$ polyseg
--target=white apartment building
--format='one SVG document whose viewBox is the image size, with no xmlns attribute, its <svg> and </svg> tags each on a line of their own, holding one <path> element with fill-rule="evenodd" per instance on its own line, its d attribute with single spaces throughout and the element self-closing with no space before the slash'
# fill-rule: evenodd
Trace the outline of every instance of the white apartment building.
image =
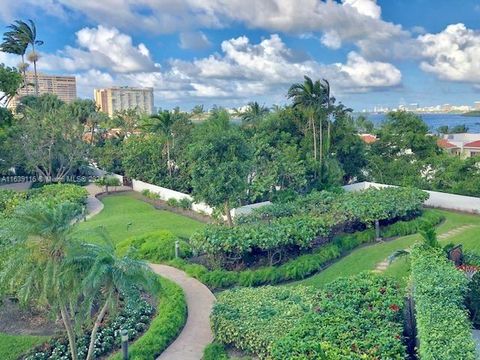
<svg viewBox="0 0 480 360">
<path fill-rule="evenodd" d="M 141 113 L 153 114 L 154 110 L 154 101 L 153 88 L 121 87 L 111 87 L 113 88 L 95 89 L 94 94 L 95 101 L 100 110 L 111 116 L 116 112 L 125 110 L 134 109 Z"/>
</svg>

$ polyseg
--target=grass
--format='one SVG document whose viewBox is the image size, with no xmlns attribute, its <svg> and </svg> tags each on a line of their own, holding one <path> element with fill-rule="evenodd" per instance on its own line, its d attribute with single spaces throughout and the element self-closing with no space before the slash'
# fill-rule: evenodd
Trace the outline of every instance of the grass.
<svg viewBox="0 0 480 360">
<path fill-rule="evenodd" d="M 48 337 L 38 336 L 16 335 L 11 335 L 0 333 L 0 359 L 5 360 L 17 360 L 20 356 L 34 347 L 39 345 L 43 343 L 48 340 Z"/>
<path fill-rule="evenodd" d="M 100 227 L 104 227 L 114 242 L 117 243 L 125 239 L 130 237 L 144 234 L 158 230 L 169 230 L 177 236 L 181 238 L 188 239 L 192 233 L 202 228 L 205 224 L 187 217 L 163 210 L 157 210 L 152 205 L 137 199 L 133 194 L 110 195 L 101 199 L 104 204 L 104 209 L 97 215 L 85 222 L 79 223 L 77 232 L 88 241 L 95 241 L 96 235 L 91 233 L 91 230 Z"/>
<path fill-rule="evenodd" d="M 345 257 L 336 262 L 326 269 L 315 275 L 302 281 L 293 283 L 321 287 L 326 284 L 339 277 L 346 276 L 352 276 L 362 271 L 373 270 L 379 262 L 384 260 L 395 251 L 407 248 L 412 245 L 421 238 L 419 234 L 415 234 L 395 239 L 391 241 L 375 244 L 357 249 Z M 464 225 L 472 224 L 476 224 L 480 225 L 480 217 L 478 216 L 440 210 L 433 210 L 440 212 L 446 217 L 446 221 L 437 228 L 437 233 L 441 234 Z M 480 253 L 480 227 L 460 233 L 457 237 L 452 237 L 444 241 L 444 245 L 450 242 L 457 243 L 464 243 L 464 250 L 478 250 Z M 385 273 L 396 277 L 400 279 L 405 276 L 409 272 L 407 259 L 399 259 L 390 266 Z"/>
</svg>

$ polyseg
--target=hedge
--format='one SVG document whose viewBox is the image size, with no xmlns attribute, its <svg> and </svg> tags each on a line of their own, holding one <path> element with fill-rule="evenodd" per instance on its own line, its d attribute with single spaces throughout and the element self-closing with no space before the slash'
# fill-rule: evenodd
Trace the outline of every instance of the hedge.
<svg viewBox="0 0 480 360">
<path fill-rule="evenodd" d="M 402 359 L 406 358 L 406 348 L 403 342 L 403 295 L 393 280 L 369 273 L 363 273 L 354 277 L 337 279 L 321 291 L 310 287 L 266 287 L 254 289 L 247 288 L 230 290 L 220 294 L 211 316 L 212 326 L 217 341 L 234 346 L 251 354 L 257 355 L 261 359 L 273 359 L 277 360 L 290 359 L 347 359 L 351 360 Z"/>
<path fill-rule="evenodd" d="M 123 256 L 130 252 L 129 256 L 139 259 L 146 259 L 151 262 L 156 263 L 171 260 L 175 258 L 175 244 L 177 240 L 179 243 L 179 256 L 183 258 L 191 255 L 190 248 L 186 242 L 177 238 L 172 232 L 165 230 L 156 231 L 141 235 L 128 238 L 118 243 L 116 247 L 118 255 Z"/>
<path fill-rule="evenodd" d="M 313 247 L 319 238 L 327 238 L 343 227 L 352 225 L 371 227 L 376 220 L 383 221 L 391 221 L 414 217 L 420 213 L 424 201 L 428 198 L 428 194 L 422 190 L 407 188 L 394 188 L 376 189 L 372 188 L 361 192 L 335 194 L 327 192 L 316 193 L 287 204 L 266 206 L 259 209 L 252 215 L 243 219 L 241 224 L 233 227 L 218 225 L 209 225 L 201 231 L 194 234 L 191 239 L 192 246 L 198 253 L 210 255 L 219 259 L 233 255 L 234 258 L 243 257 L 251 253 L 274 251 L 281 249 L 305 249 Z"/>
<path fill-rule="evenodd" d="M 350 234 L 345 234 L 335 237 L 332 242 L 322 246 L 313 253 L 302 255 L 279 266 L 272 266 L 264 267 L 253 270 L 237 271 L 215 270 L 210 271 L 204 265 L 192 264 L 180 259 L 169 262 L 169 264 L 183 270 L 189 275 L 197 279 L 212 289 L 226 288 L 237 285 L 242 286 L 256 286 L 268 284 L 277 284 L 283 282 L 300 280 L 319 271 L 331 261 L 335 260 L 354 248 L 365 243 L 375 242 L 375 231 L 371 229 Z M 390 237 L 417 233 L 421 226 L 428 224 L 433 226 L 438 224 L 445 219 L 440 213 L 434 210 L 425 210 L 421 216 L 411 221 L 398 223 L 387 226 L 382 229 L 382 235 Z"/>
<path fill-rule="evenodd" d="M 202 360 L 229 360 L 229 357 L 227 352 L 224 346 L 218 342 L 214 342 L 205 347 L 203 355 Z"/>
<path fill-rule="evenodd" d="M 187 307 L 185 297 L 183 291 L 179 286 L 172 282 L 163 278 L 159 278 L 161 285 L 159 296 L 159 302 L 157 306 L 158 312 L 157 316 L 153 319 L 147 331 L 139 339 L 129 346 L 130 359 L 137 360 L 154 359 L 161 354 L 178 335 L 186 322 L 187 316 Z M 120 360 L 122 354 L 118 353 L 110 357 L 110 360 Z"/>
<path fill-rule="evenodd" d="M 447 259 L 442 249 L 436 249 L 421 245 L 416 245 L 411 251 L 411 274 L 416 321 L 419 344 L 418 353 L 421 360 L 429 360 L 445 359 L 454 360 L 472 360 L 476 358 L 475 351 L 475 344 L 472 338 L 471 325 L 464 304 L 464 300 L 468 286 L 468 280 L 464 274 L 455 268 L 454 264 Z"/>
</svg>

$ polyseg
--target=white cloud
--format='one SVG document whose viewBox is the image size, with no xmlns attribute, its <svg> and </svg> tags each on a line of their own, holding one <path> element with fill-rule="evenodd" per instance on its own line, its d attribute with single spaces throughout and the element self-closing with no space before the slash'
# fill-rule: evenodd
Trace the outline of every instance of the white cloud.
<svg viewBox="0 0 480 360">
<path fill-rule="evenodd" d="M 356 9 L 360 14 L 368 16 L 373 18 L 378 19 L 381 17 L 381 10 L 380 6 L 376 3 L 376 0 L 343 0 L 343 4 L 347 6 L 350 6 Z"/>
<path fill-rule="evenodd" d="M 329 31 L 325 33 L 321 37 L 320 41 L 326 46 L 332 49 L 338 49 L 342 46 L 342 41 L 340 37 L 336 31 Z"/>
<path fill-rule="evenodd" d="M 422 70 L 435 74 L 441 79 L 452 81 L 469 82 L 480 84 L 480 31 L 469 29 L 463 24 L 459 23 L 454 25 L 447 26 L 443 31 L 436 34 L 427 34 L 423 35 L 418 38 L 422 46 L 422 54 L 426 59 L 422 61 L 420 66 Z"/>
<path fill-rule="evenodd" d="M 64 50 L 60 51 L 56 54 L 45 54 L 43 60 L 39 64 L 46 70 L 56 71 L 63 70 L 72 72 L 94 68 L 107 69 L 116 73 L 123 73 L 155 70 L 155 65 L 146 46 L 141 43 L 137 46 L 133 45 L 132 38 L 127 35 L 122 33 L 115 28 L 108 28 L 100 25 L 96 28 L 84 28 L 76 33 L 78 48 L 67 46 Z"/>
<path fill-rule="evenodd" d="M 202 50 L 207 48 L 212 45 L 205 34 L 200 31 L 196 32 L 186 32 L 180 33 L 179 38 L 180 41 L 179 46 L 183 49 Z"/>
</svg>

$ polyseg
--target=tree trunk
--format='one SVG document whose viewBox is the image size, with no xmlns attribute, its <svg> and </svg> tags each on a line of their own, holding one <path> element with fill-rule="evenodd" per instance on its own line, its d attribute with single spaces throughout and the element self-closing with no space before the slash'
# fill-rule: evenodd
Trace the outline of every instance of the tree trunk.
<svg viewBox="0 0 480 360">
<path fill-rule="evenodd" d="M 70 315 L 64 303 L 60 306 L 61 315 L 67 334 L 72 360 L 78 360 L 76 338 L 72 323 L 70 317 Z"/>
<path fill-rule="evenodd" d="M 90 338 L 90 342 L 87 355 L 86 360 L 92 360 L 93 358 L 94 347 L 96 336 L 96 335 L 106 313 L 108 308 L 108 302 L 109 304 L 108 297 L 104 305 L 101 310 L 97 317 L 92 330 Z"/>
<path fill-rule="evenodd" d="M 172 175 L 170 159 L 170 149 L 169 142 L 168 138 L 166 142 L 167 152 L 167 165 L 170 178 Z"/>
<path fill-rule="evenodd" d="M 33 65 L 34 63 L 34 68 L 35 86 L 35 93 L 37 97 L 39 95 L 38 82 L 38 76 L 37 71 L 36 60 L 34 57 Z M 35 56 L 36 56 L 35 48 L 33 44 L 32 45 L 32 50 Z"/>
<path fill-rule="evenodd" d="M 320 119 L 319 134 L 320 147 L 319 154 L 319 160 L 320 174 L 320 178 L 322 178 L 323 174 L 323 123 L 322 119 Z"/>
<path fill-rule="evenodd" d="M 312 128 L 313 136 L 313 148 L 315 162 L 317 159 L 317 145 L 316 132 L 316 128 L 315 124 L 314 117 L 315 116 L 311 115 L 311 120 L 310 118 Z"/>
<path fill-rule="evenodd" d="M 375 229 L 376 237 L 376 241 L 381 241 L 380 232 L 380 227 L 379 220 L 375 220 Z"/>
<path fill-rule="evenodd" d="M 233 226 L 233 222 L 230 210 L 229 202 L 227 200 L 225 203 L 225 214 L 227 218 L 227 222 L 229 226 Z"/>
</svg>

